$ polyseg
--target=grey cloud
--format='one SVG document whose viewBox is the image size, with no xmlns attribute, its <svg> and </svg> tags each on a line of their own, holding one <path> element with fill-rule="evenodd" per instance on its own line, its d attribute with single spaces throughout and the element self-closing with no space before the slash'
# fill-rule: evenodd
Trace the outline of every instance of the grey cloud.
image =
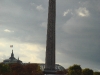
<svg viewBox="0 0 100 75">
<path fill-rule="evenodd" d="M 100 34 L 99 35 L 100 30 L 100 23 L 99 18 L 100 20 L 100 16 L 99 14 L 100 10 L 99 6 L 100 2 L 99 0 L 94 1 L 92 0 L 57 0 L 57 10 L 56 29 L 56 52 L 60 53 L 62 54 L 57 54 L 57 62 L 60 63 L 64 64 L 64 65 L 68 63 L 70 64 L 69 66 L 73 64 L 79 64 L 83 66 L 81 67 L 87 67 L 87 66 L 94 69 L 95 68 L 96 68 L 100 69 L 98 66 L 100 61 L 99 59 L 100 55 L 99 56 L 100 48 L 100 43 L 99 45 L 100 39 L 99 40 Z M 38 43 L 45 47 L 46 43 L 46 27 L 44 28 L 41 26 L 44 22 L 46 25 L 48 12 L 48 0 L 13 0 L 9 1 L 5 0 L 1 0 L 0 2 L 0 6 L 2 6 L 2 11 L 0 11 L 0 34 L 0 38 L 4 38 L 15 41 L 19 42 L 30 43 Z M 84 7 L 89 11 L 90 15 L 87 17 L 81 17 L 77 15 L 75 10 L 79 9 L 80 7 Z M 44 12 L 40 12 L 35 8 L 40 5 L 42 5 L 45 10 Z M 63 14 L 64 12 L 68 10 L 68 9 L 72 10 L 71 12 L 75 15 L 73 15 L 70 13 L 68 13 L 64 18 Z M 5 29 L 13 30 L 15 32 L 13 33 L 5 33 L 4 30 Z M 40 57 L 42 55 L 42 51 L 38 57 L 41 58 L 44 62 L 44 58 L 42 57 Z M 34 5 L 31 4 L 34 3 Z M 24 57 L 23 54 L 22 57 Z"/>
<path fill-rule="evenodd" d="M 88 64 L 88 63 L 92 63 L 92 64 L 96 63 L 96 64 L 100 65 L 99 62 L 100 62 L 99 57 L 99 50 L 100 48 L 99 43 L 100 41 L 99 36 L 100 38 L 99 31 L 100 29 L 99 25 L 100 27 L 99 23 L 100 25 L 99 18 L 99 14 L 92 13 L 94 12 L 98 13 L 99 10 L 96 10 L 96 9 L 97 5 L 98 7 L 99 1 L 98 4 L 93 3 L 93 1 L 82 1 L 81 3 L 85 3 L 79 7 L 86 7 L 88 11 L 89 9 L 90 16 L 88 17 L 83 18 L 78 16 L 70 16 L 69 20 L 68 17 L 69 15 L 63 18 L 65 19 L 59 20 L 59 24 L 58 22 L 59 25 L 61 20 L 62 22 L 61 21 L 62 25 L 61 23 L 62 26 L 61 27 L 65 25 L 64 30 L 65 28 L 65 33 L 60 27 L 58 31 L 57 29 L 57 48 L 59 51 L 60 52 L 66 55 L 66 57 L 69 56 L 71 57 L 65 59 L 65 58 L 60 61 L 70 62 L 74 64 L 75 62 L 77 63 L 83 60 L 82 64 L 81 62 L 80 64 L 85 66 L 87 61 L 87 66 L 89 66 L 90 68 L 91 64 Z M 79 8 L 78 6 L 76 9 L 75 7 L 75 10 Z M 76 59 L 78 61 L 76 61 L 72 59 Z M 98 69 L 99 69 L 99 67 L 95 65 Z M 93 4 L 96 6 L 96 7 L 94 7 Z M 73 7 L 75 5 L 74 3 Z M 73 9 L 72 6 L 71 9 Z M 71 58 L 70 59 L 70 60 L 67 59 Z M 90 3 L 92 2 L 92 4 Z M 87 7 L 86 5 L 87 3 Z M 58 58 L 57 60 L 59 60 Z M 95 12 L 94 10 L 95 9 Z"/>
</svg>

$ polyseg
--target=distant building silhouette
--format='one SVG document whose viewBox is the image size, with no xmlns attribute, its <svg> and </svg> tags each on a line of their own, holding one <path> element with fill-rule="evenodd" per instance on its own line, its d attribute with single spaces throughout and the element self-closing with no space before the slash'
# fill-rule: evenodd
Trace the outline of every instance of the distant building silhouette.
<svg viewBox="0 0 100 75">
<path fill-rule="evenodd" d="M 7 64 L 10 63 L 23 63 L 21 62 L 23 61 L 19 60 L 19 56 L 17 60 L 14 56 L 13 50 L 12 49 L 11 57 L 8 59 L 3 60 L 3 63 Z"/>
</svg>

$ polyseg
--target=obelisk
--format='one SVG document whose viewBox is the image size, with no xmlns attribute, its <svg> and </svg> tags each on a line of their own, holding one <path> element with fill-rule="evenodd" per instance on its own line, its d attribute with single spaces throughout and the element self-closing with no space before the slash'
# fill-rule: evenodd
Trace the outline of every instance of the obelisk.
<svg viewBox="0 0 100 75">
<path fill-rule="evenodd" d="M 49 0 L 49 4 L 48 13 L 48 18 L 47 31 L 47 35 L 46 48 L 46 53 L 45 66 L 44 73 L 47 74 L 52 74 L 56 73 L 55 66 L 55 30 L 56 16 L 56 0 Z"/>
</svg>

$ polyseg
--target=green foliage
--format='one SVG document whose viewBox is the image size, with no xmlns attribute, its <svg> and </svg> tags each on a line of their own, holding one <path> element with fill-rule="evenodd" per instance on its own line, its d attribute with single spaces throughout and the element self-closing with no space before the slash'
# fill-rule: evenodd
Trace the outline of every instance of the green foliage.
<svg viewBox="0 0 100 75">
<path fill-rule="evenodd" d="M 94 72 L 94 74 L 92 75 L 100 75 L 100 72 Z"/>
<path fill-rule="evenodd" d="M 42 70 L 41 70 L 39 65 L 37 64 L 22 64 L 15 63 L 11 64 L 0 64 L 0 75 L 2 74 L 3 75 L 43 75 L 43 74 Z"/>
<path fill-rule="evenodd" d="M 34 75 L 41 74 L 42 74 L 42 72 L 39 65 L 37 64 L 26 64 L 28 65 L 24 65 L 24 70 L 25 68 L 26 73 Z"/>
<path fill-rule="evenodd" d="M 81 65 L 74 64 L 74 65 L 69 67 L 68 70 L 68 75 L 81 75 L 82 71 L 81 67 L 79 66 Z"/>
<path fill-rule="evenodd" d="M 8 64 L 4 64 L 0 63 L 0 74 L 4 73 L 2 74 L 7 73 L 11 71 L 9 65 Z"/>
<path fill-rule="evenodd" d="M 93 70 L 89 69 L 90 68 L 86 68 L 82 70 L 82 75 L 93 75 Z"/>
</svg>

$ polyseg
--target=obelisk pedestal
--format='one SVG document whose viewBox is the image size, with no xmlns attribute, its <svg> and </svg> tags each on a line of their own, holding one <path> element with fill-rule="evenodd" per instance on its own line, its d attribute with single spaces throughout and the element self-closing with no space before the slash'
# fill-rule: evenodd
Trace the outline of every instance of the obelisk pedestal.
<svg viewBox="0 0 100 75">
<path fill-rule="evenodd" d="M 47 32 L 47 36 L 46 49 L 46 55 L 45 66 L 44 73 L 47 74 L 56 74 L 55 65 L 55 30 L 56 16 L 56 0 L 49 0 L 49 4 L 48 13 L 48 19 Z"/>
</svg>

